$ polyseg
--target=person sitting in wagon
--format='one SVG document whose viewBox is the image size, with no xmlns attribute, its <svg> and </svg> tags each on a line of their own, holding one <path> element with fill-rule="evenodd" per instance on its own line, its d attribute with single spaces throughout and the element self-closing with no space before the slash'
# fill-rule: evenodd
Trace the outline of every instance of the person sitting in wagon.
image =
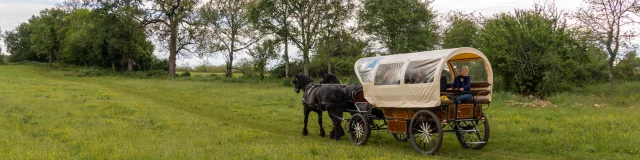
<svg viewBox="0 0 640 160">
<path fill-rule="evenodd" d="M 456 104 L 458 104 L 462 102 L 463 101 L 468 100 L 473 98 L 471 92 L 470 87 L 471 81 L 471 77 L 468 75 L 469 69 L 467 66 L 463 66 L 460 70 L 459 75 L 455 77 L 452 87 L 453 90 L 459 91 L 458 95 L 455 99 Z"/>
</svg>

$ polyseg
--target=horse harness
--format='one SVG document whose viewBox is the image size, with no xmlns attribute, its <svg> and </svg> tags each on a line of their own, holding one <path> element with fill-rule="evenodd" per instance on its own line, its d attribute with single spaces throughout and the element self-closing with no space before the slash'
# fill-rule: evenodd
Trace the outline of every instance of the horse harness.
<svg viewBox="0 0 640 160">
<path fill-rule="evenodd" d="M 312 82 L 305 86 L 305 91 L 301 100 L 302 100 L 303 103 L 308 105 L 311 107 L 316 108 L 316 110 L 321 111 L 325 111 L 325 108 L 322 106 L 330 103 L 324 102 L 319 102 L 314 104 L 310 103 L 307 99 L 313 91 L 313 90 L 317 89 L 323 85 L 321 84 L 317 84 Z M 324 96 L 326 96 L 326 94 L 321 95 Z"/>
</svg>

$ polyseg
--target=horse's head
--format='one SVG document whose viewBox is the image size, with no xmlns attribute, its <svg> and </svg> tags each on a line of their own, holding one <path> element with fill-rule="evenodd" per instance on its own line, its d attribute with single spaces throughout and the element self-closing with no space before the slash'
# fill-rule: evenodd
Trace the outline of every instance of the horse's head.
<svg viewBox="0 0 640 160">
<path fill-rule="evenodd" d="M 295 92 L 298 93 L 301 91 L 299 90 L 304 90 L 304 87 L 310 83 L 313 82 L 310 78 L 305 75 L 301 73 L 300 73 L 295 76 L 293 81 L 291 82 L 294 84 Z"/>
</svg>

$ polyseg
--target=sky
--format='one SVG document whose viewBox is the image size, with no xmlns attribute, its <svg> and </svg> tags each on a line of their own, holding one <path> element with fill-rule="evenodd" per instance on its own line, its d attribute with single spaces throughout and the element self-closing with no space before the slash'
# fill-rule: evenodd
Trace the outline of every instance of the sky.
<svg viewBox="0 0 640 160">
<path fill-rule="evenodd" d="M 511 12 L 517 8 L 522 9 L 533 8 L 533 4 L 540 0 L 435 0 L 431 6 L 436 11 L 439 13 L 446 13 L 450 11 L 476 12 L 485 16 L 489 16 L 503 12 Z M 8 30 L 12 30 L 20 24 L 27 21 L 32 15 L 38 15 L 40 10 L 53 7 L 58 3 L 65 1 L 63 0 L 0 0 L 0 28 L 3 32 Z M 222 56 L 201 59 L 196 57 L 177 59 L 178 66 L 187 65 L 193 66 L 205 63 L 216 65 L 225 63 Z M 555 3 L 559 10 L 564 10 L 564 12 L 570 12 L 574 11 L 583 4 L 582 0 L 556 0 Z M 168 53 L 160 51 L 156 51 L 154 54 L 160 57 L 168 57 Z M 0 42 L 0 46 L 3 50 L 1 52 L 6 54 L 4 42 Z M 291 46 L 290 55 L 296 53 L 295 47 Z M 636 44 L 640 44 L 640 38 L 632 41 Z"/>
</svg>

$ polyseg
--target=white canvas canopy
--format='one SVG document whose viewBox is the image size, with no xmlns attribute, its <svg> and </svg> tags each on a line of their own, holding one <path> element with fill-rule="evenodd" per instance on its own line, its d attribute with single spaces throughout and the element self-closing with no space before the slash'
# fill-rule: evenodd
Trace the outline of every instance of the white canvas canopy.
<svg viewBox="0 0 640 160">
<path fill-rule="evenodd" d="M 453 75 L 455 67 L 450 64 L 454 62 L 473 61 L 479 61 L 480 66 L 470 67 L 470 73 L 474 70 L 484 70 L 482 74 L 487 73 L 480 80 L 493 84 L 493 78 L 491 65 L 485 55 L 478 50 L 473 48 L 464 47 L 459 48 L 439 50 L 384 56 L 364 58 L 358 60 L 355 64 L 354 69 L 358 78 L 363 86 L 363 93 L 366 100 L 374 106 L 384 108 L 423 108 L 436 107 L 441 104 L 440 97 L 440 76 L 436 76 L 448 71 L 451 73 L 444 73 Z M 489 86 L 488 90 L 491 90 L 491 86 Z M 472 74 L 472 83 L 474 78 Z M 490 102 L 490 94 L 488 97 Z"/>
</svg>

